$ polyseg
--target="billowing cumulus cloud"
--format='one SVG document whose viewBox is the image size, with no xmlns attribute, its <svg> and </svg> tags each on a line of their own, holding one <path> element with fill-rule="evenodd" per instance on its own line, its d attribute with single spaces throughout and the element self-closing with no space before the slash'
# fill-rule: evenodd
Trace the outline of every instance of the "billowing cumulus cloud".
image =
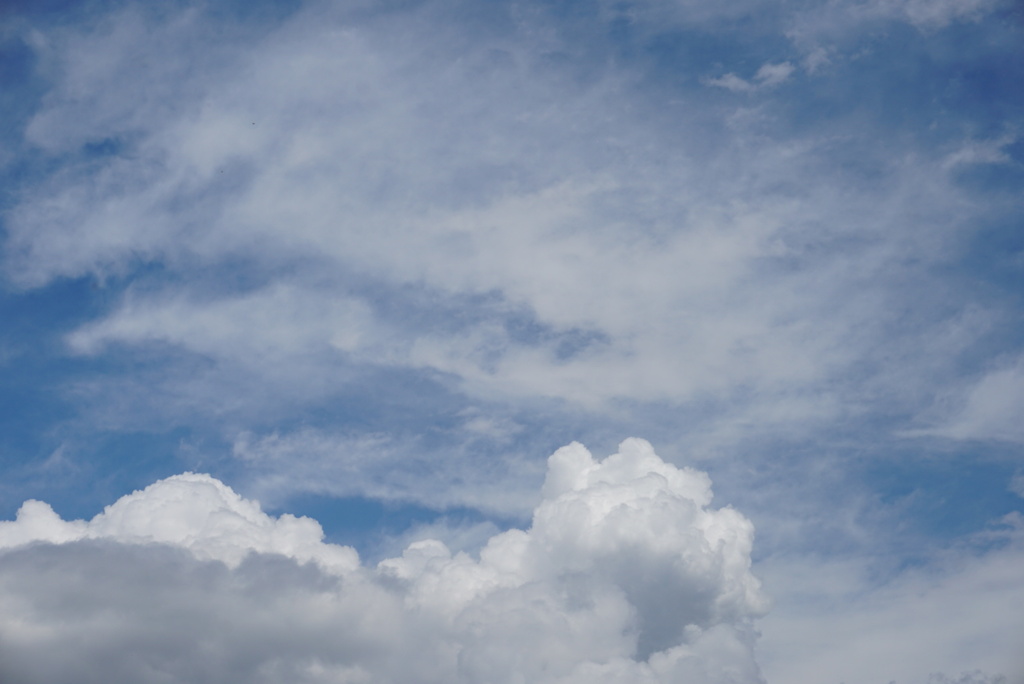
<svg viewBox="0 0 1024 684">
<path fill-rule="evenodd" d="M 63 521 L 44 502 L 26 501 L 15 520 L 0 525 L 0 680 L 21 684 L 153 682 L 558 682 L 564 684 L 670 682 L 748 684 L 762 681 L 753 653 L 752 619 L 764 613 L 767 604 L 750 569 L 753 525 L 732 508 L 711 509 L 710 481 L 704 473 L 663 463 L 645 440 L 631 439 L 601 462 L 576 442 L 552 454 L 540 504 L 528 529 L 496 533 L 473 557 L 432 540 L 413 543 L 400 556 L 366 567 L 352 549 L 324 543 L 316 521 L 285 515 L 274 519 L 209 475 L 186 474 L 168 478 L 120 499 L 90 521 Z"/>
<path fill-rule="evenodd" d="M 16 522 L 0 524 L 0 547 L 11 547 L 35 541 L 58 543 L 87 539 L 107 539 L 136 544 L 155 543 L 179 546 L 188 549 L 199 559 L 215 559 L 235 567 L 250 552 L 283 554 L 303 562 L 315 560 L 328 567 L 353 565 L 358 561 L 352 550 L 321 545 L 322 530 L 314 520 L 287 515 L 274 519 L 264 514 L 257 503 L 242 498 L 221 482 L 207 475 L 188 473 L 163 480 L 145 489 L 123 497 L 89 522 L 61 520 L 48 504 L 29 500 L 19 509 Z"/>
</svg>

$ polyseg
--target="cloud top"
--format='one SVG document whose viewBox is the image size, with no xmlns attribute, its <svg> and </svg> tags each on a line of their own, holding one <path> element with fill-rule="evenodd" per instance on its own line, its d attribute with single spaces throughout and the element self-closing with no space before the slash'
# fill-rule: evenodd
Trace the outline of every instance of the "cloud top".
<svg viewBox="0 0 1024 684">
<path fill-rule="evenodd" d="M 169 478 L 120 499 L 90 521 L 63 521 L 43 502 L 27 501 L 14 521 L 0 523 L 0 601 L 13 608 L 0 617 L 0 641 L 18 646 L 13 657 L 0 661 L 0 680 L 61 681 L 82 670 L 78 681 L 279 681 L 282 675 L 295 682 L 670 682 L 762 682 L 753 653 L 752 621 L 767 607 L 749 567 L 753 525 L 732 508 L 710 509 L 710 481 L 705 474 L 663 462 L 645 440 L 629 439 L 611 456 L 599 462 L 579 443 L 562 448 L 551 457 L 542 499 L 527 530 L 512 529 L 493 536 L 476 556 L 452 552 L 438 540 L 419 541 L 374 567 L 362 565 L 353 549 L 324 543 L 319 525 L 309 518 L 272 517 L 213 477 L 188 473 Z M 74 628 L 112 619 L 90 650 L 72 646 Z M 171 618 L 179 623 L 175 644 L 161 643 L 154 627 Z M 162 587 L 188 585 L 179 605 L 171 606 Z M 88 586 L 74 601 L 63 595 Z M 230 660 L 238 664 L 230 674 L 221 666 Z M 183 633 L 204 641 L 181 641 Z"/>
<path fill-rule="evenodd" d="M 323 532 L 316 520 L 285 514 L 276 519 L 262 512 L 258 503 L 243 498 L 219 480 L 205 474 L 185 473 L 159 481 L 140 491 L 124 496 L 90 521 L 64 521 L 44 502 L 32 500 L 23 503 L 14 522 L 0 522 L 0 549 L 36 541 L 63 543 L 86 539 L 107 539 L 129 544 L 164 544 L 182 547 L 201 560 L 217 560 L 236 568 L 249 553 L 281 554 L 302 562 L 315 561 L 335 570 L 354 568 L 358 563 L 358 557 L 352 549 L 322 543 Z"/>
</svg>

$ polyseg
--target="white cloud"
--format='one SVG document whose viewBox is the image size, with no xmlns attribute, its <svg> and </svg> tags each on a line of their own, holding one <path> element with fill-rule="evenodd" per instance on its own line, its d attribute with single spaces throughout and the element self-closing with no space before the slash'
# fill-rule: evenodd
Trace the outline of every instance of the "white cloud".
<svg viewBox="0 0 1024 684">
<path fill-rule="evenodd" d="M 864 47 L 865 28 L 887 23 L 909 23 L 922 34 L 929 35 L 954 23 L 978 21 L 1005 4 L 1005 0 L 866 0 L 862 1 L 817 3 L 787 17 L 787 36 L 811 55 L 822 49 L 832 50 L 838 45 Z"/>
<path fill-rule="evenodd" d="M 1019 514 L 1011 514 L 994 531 L 979 535 L 978 545 L 958 545 L 923 566 L 911 566 L 899 571 L 879 572 L 876 559 L 771 558 L 757 566 L 775 600 L 772 612 L 761 624 L 760 658 L 769 681 L 802 684 L 826 682 L 865 684 L 894 681 L 898 684 L 934 684 L 938 682 L 975 682 L 1015 684 L 1024 681 L 1024 658 L 1020 656 L 1019 639 L 1024 623 L 1017 606 L 1024 597 L 1024 586 L 1019 569 L 1024 561 L 1024 528 Z"/>
<path fill-rule="evenodd" d="M 784 62 L 775 64 L 767 63 L 760 67 L 754 77 L 762 87 L 772 87 L 788 79 L 796 69 L 790 62 Z"/>
<path fill-rule="evenodd" d="M 906 265 L 941 259 L 950 236 L 972 211 L 941 166 L 913 157 L 872 170 L 870 183 L 835 164 L 835 142 L 861 133 L 839 127 L 796 143 L 763 135 L 763 121 L 731 117 L 730 137 L 711 147 L 702 144 L 708 118 L 720 118 L 696 88 L 671 106 L 635 85 L 635 74 L 609 66 L 586 80 L 540 56 L 573 47 L 552 33 L 526 31 L 485 40 L 446 26 L 428 4 L 420 14 L 354 15 L 313 4 L 277 28 L 233 38 L 214 37 L 195 12 L 161 23 L 134 12 L 110 15 L 90 31 L 59 31 L 37 42 L 56 83 L 29 128 L 30 139 L 56 153 L 70 153 L 92 141 L 123 137 L 133 153 L 72 167 L 22 196 L 7 220 L 7 273 L 29 287 L 64 276 L 125 274 L 141 259 L 160 263 L 175 277 L 143 283 L 67 338 L 74 351 L 103 355 L 114 348 L 191 354 L 205 364 L 200 372 L 171 366 L 147 379 L 136 402 L 120 384 L 88 403 L 125 415 L 157 400 L 170 415 L 183 406 L 199 415 L 267 414 L 275 403 L 319 402 L 350 380 L 352 367 L 394 367 L 429 373 L 470 397 L 500 401 L 549 398 L 603 412 L 622 402 L 716 403 L 747 416 L 776 416 L 774 424 L 823 423 L 881 396 L 894 401 L 936 381 L 928 359 L 916 351 L 934 335 L 934 319 L 912 328 L 896 314 L 900 302 L 928 311 L 928 276 Z M 767 62 L 744 84 L 767 89 L 794 77 L 791 62 Z M 251 286 L 209 290 L 203 284 L 236 267 Z M 166 68 L 181 76 L 154 83 L 148 66 L 167 52 L 175 55 Z M 780 405 L 815 405 L 815 412 L 781 411 Z M 524 319 L 537 333 L 516 336 L 515 324 Z M 858 150 L 858 165 L 872 163 L 870 151 Z"/>
<path fill-rule="evenodd" d="M 1008 488 L 1012 492 L 1023 498 L 1024 498 L 1024 471 L 1018 470 L 1013 474 Z"/>
<path fill-rule="evenodd" d="M 261 512 L 258 503 L 242 498 L 221 482 L 207 475 L 186 473 L 157 482 L 145 489 L 125 496 L 88 522 L 80 520 L 65 522 L 45 503 L 32 500 L 22 505 L 14 522 L 0 522 L 0 548 L 10 548 L 35 541 L 62 543 L 85 539 L 111 539 L 126 543 L 144 544 L 151 543 L 176 545 L 187 549 L 200 559 L 215 559 L 236 567 L 249 552 L 283 554 L 304 562 L 314 560 L 332 570 L 353 568 L 359 561 L 351 549 L 321 544 L 322 530 L 314 520 L 287 515 L 274 519 Z"/>
<path fill-rule="evenodd" d="M 182 296 L 168 300 L 140 299 L 129 293 L 118 311 L 106 319 L 83 327 L 69 336 L 68 343 L 76 353 L 97 353 L 106 343 L 139 344 L 158 342 L 179 345 L 188 344 L 196 353 L 221 358 L 234 358 L 261 365 L 271 365 L 283 356 L 306 355 L 317 350 L 311 347 L 316 344 L 343 352 L 353 352 L 368 344 L 360 338 L 372 332 L 368 307 L 357 299 L 340 297 L 328 301 L 294 286 L 281 283 L 244 296 L 213 302 L 192 302 Z"/>
<path fill-rule="evenodd" d="M 539 463 L 531 459 L 524 458 L 516 451 L 505 450 L 486 459 L 474 456 L 471 443 L 458 448 L 427 448 L 415 439 L 380 435 L 347 435 L 309 428 L 294 431 L 259 435 L 248 432 L 237 435 L 232 448 L 233 457 L 244 467 L 241 477 L 246 491 L 271 505 L 281 505 L 293 494 L 305 492 L 338 497 L 364 496 L 385 501 L 412 502 L 439 509 L 455 506 L 466 506 L 490 513 L 520 516 L 527 515 L 537 501 L 535 488 L 544 475 Z"/>
<path fill-rule="evenodd" d="M 741 78 L 733 73 L 729 73 L 721 77 L 705 80 L 705 84 L 727 89 L 736 92 L 749 92 L 755 90 L 757 86 L 750 82 Z"/>
<path fill-rule="evenodd" d="M 957 21 L 972 21 L 997 8 L 1004 0 L 902 0 L 894 2 L 890 0 L 876 3 L 882 7 L 890 7 L 905 14 L 910 21 L 917 26 L 926 29 L 936 29 Z"/>
<path fill-rule="evenodd" d="M 1005 135 L 999 138 L 990 140 L 973 140 L 964 144 L 954 152 L 948 155 L 943 163 L 946 168 L 951 168 L 962 165 L 987 164 L 1003 164 L 1011 162 L 1011 157 L 1006 153 L 1005 148 L 1016 141 L 1017 137 L 1013 135 Z"/>
<path fill-rule="evenodd" d="M 744 80 L 733 73 L 729 73 L 721 77 L 713 79 L 707 79 L 703 82 L 709 85 L 724 88 L 736 92 L 752 92 L 758 90 L 772 88 L 788 79 L 796 69 L 790 62 L 775 63 L 766 63 L 761 66 L 751 80 Z"/>
<path fill-rule="evenodd" d="M 906 432 L 907 436 L 939 436 L 954 439 L 1000 440 L 1010 442 L 1024 442 L 1024 427 L 1020 420 L 1020 408 L 1024 403 L 1024 359 L 1017 359 L 989 372 L 956 396 L 944 400 L 933 412 L 945 412 L 935 426 Z"/>
<path fill-rule="evenodd" d="M 820 46 L 817 46 L 809 49 L 808 53 L 803 61 L 803 66 L 807 73 L 814 75 L 831 63 L 831 58 L 830 51 Z"/>
<path fill-rule="evenodd" d="M 970 672 L 964 672 L 957 676 L 951 676 L 946 674 L 938 673 L 929 676 L 927 684 L 1006 684 L 1006 677 L 1001 675 L 989 675 L 979 670 L 975 670 Z"/>
<path fill-rule="evenodd" d="M 782 14 L 783 21 L 806 15 L 827 14 L 837 21 L 839 17 L 848 20 L 847 31 L 858 31 L 857 20 L 881 18 L 909 23 L 922 30 L 935 30 L 957 21 L 973 21 L 998 8 L 1006 0 L 841 0 L 832 2 L 804 3 L 786 8 L 797 10 Z M 649 31 L 663 31 L 666 26 L 720 26 L 730 19 L 756 17 L 766 24 L 779 19 L 779 5 L 761 0 L 738 0 L 726 3 L 708 3 L 695 0 L 628 0 L 624 2 L 602 2 L 602 16 L 607 20 L 627 18 L 630 22 L 639 24 Z"/>
<path fill-rule="evenodd" d="M 615 454 L 598 463 L 577 443 L 553 454 L 543 497 L 529 529 L 493 535 L 475 558 L 463 553 L 454 554 L 440 541 L 419 541 L 374 567 L 360 566 L 353 550 L 322 543 L 315 521 L 287 516 L 275 519 L 209 476 L 187 474 L 170 478 L 119 500 L 91 521 L 62 522 L 45 503 L 26 502 L 16 521 L 0 523 L 0 601 L 0 637 L 10 650 L 0 662 L 3 681 L 168 682 L 294 681 L 299 682 L 557 682 L 563 684 L 685 681 L 734 684 L 762 682 L 752 651 L 752 620 L 766 609 L 757 580 L 749 573 L 753 526 L 733 509 L 711 509 L 709 480 L 701 473 L 664 464 L 645 441 L 630 439 Z"/>
<path fill-rule="evenodd" d="M 432 540 L 441 541 L 454 555 L 459 552 L 474 553 L 486 545 L 487 541 L 502 531 L 495 523 L 488 521 L 476 522 L 454 519 L 448 516 L 444 516 L 426 523 L 416 524 L 397 534 L 383 535 L 374 541 L 368 555 L 378 559 L 400 556 L 406 548 L 417 542 Z"/>
</svg>

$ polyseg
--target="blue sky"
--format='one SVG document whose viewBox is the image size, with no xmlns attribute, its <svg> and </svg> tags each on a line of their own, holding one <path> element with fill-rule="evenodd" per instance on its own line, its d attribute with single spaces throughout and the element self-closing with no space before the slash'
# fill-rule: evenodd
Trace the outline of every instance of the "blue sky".
<svg viewBox="0 0 1024 684">
<path fill-rule="evenodd" d="M 53 592 L 24 573 L 45 554 L 63 570 L 53 583 L 77 587 L 76 559 L 125 568 L 178 567 L 170 585 L 186 587 L 190 563 L 222 563 L 213 593 L 246 620 L 245 581 L 272 555 L 328 578 L 355 573 L 383 597 L 395 576 L 410 584 L 403 611 L 430 582 L 487 586 L 519 529 L 550 574 L 523 572 L 514 592 L 499 601 L 493 588 L 436 608 L 460 660 L 436 665 L 438 682 L 547 674 L 551 681 L 720 681 L 1013 684 L 1024 676 L 1014 639 L 1024 628 L 1013 602 L 1024 598 L 1024 426 L 1024 241 L 1022 237 L 1024 13 L 1011 0 L 891 0 L 676 2 L 209 2 L 8 3 L 0 16 L 0 235 L 0 469 L 0 564 L 8 567 L 0 592 Z M 521 633 L 573 633 L 553 665 L 507 664 L 530 640 L 496 631 L 471 638 L 453 627 L 471 615 L 509 615 L 530 586 L 563 587 L 578 581 L 617 598 L 587 620 L 606 620 L 607 633 L 565 632 L 557 610 Z M 575 497 L 598 511 L 608 488 L 642 514 L 627 520 L 650 553 L 598 544 L 570 558 L 546 543 L 576 528 L 557 511 Z M 685 500 L 734 534 L 722 576 L 669 575 L 650 525 L 669 525 L 679 559 L 694 554 Z M 168 504 L 187 533 L 165 534 L 156 512 L 177 487 L 276 536 L 263 544 L 255 532 L 230 542 L 255 554 L 246 564 L 193 540 L 232 538 L 242 527 L 192 529 L 189 514 Z M 408 681 L 406 674 L 313 640 L 304 656 L 342 669 L 301 669 L 296 650 L 277 656 L 294 681 Z M 649 470 L 593 465 L 565 490 L 553 452 L 579 441 L 598 459 L 617 453 Z M 29 655 L 3 670 L 28 682 L 61 680 L 61 669 Z M 287 543 L 289 515 L 314 517 L 327 540 Z M 216 668 L 198 673 L 140 658 L 173 681 L 226 681 Z M 649 575 L 619 574 L 610 547 L 650 561 Z M 261 672 L 261 654 L 233 641 L 216 647 Z M 62 615 L 26 598 L 23 619 L 45 626 Z M 419 564 L 425 539 L 438 539 L 457 555 Z M 584 539 L 618 539 L 609 518 L 597 516 Z M 60 522 L 91 519 L 116 501 L 127 522 Z M 95 666 L 97 682 L 149 676 Z M 339 544 L 359 551 L 356 569 L 333 562 Z M 713 504 L 692 493 L 702 472 L 713 482 Z M 59 517 L 31 518 L 27 500 L 45 501 Z M 655 605 L 690 605 L 691 618 L 666 618 Z M 103 653 L 128 653 L 127 637 L 113 631 Z M 26 638 L 0 618 L 0 643 Z M 379 650 L 429 643 L 409 633 Z M 657 456 L 627 443 L 631 436 L 648 440 Z M 215 478 L 166 480 L 187 471 Z M 637 483 L 662 481 L 657 497 Z M 747 601 L 721 613 L 724 597 Z"/>
</svg>

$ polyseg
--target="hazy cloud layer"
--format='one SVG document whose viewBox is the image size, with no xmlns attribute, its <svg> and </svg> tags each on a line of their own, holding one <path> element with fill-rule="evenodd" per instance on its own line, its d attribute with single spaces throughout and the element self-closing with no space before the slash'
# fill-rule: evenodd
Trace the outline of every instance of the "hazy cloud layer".
<svg viewBox="0 0 1024 684">
<path fill-rule="evenodd" d="M 776 604 L 763 623 L 762 665 L 769 680 L 797 684 L 821 682 L 824 670 L 830 673 L 829 681 L 876 682 L 883 679 L 908 684 L 1016 684 L 1024 681 L 1024 657 L 1019 650 L 1020 616 L 1016 607 L 1024 597 L 1019 577 L 1024 558 L 1024 518 L 1016 512 L 933 559 L 927 566 L 896 571 L 880 568 L 878 559 L 834 560 L 819 558 L 777 557 L 759 566 Z"/>
</svg>

